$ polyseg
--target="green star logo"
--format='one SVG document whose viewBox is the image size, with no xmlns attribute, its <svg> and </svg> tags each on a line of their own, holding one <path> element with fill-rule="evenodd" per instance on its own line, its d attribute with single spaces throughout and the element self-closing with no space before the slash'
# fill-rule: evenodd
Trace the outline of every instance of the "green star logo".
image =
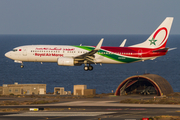
<svg viewBox="0 0 180 120">
<path fill-rule="evenodd" d="M 155 43 L 157 40 L 156 41 L 153 37 L 150 41 L 149 39 L 150 43 L 151 46 L 153 44 L 156 45 Z"/>
</svg>

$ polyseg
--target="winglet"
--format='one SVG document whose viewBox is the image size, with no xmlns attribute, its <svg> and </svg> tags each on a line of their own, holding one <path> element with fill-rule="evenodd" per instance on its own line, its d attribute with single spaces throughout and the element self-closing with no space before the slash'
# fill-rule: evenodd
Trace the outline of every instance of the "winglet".
<svg viewBox="0 0 180 120">
<path fill-rule="evenodd" d="M 125 44 L 127 39 L 124 39 L 124 40 L 119 47 L 124 47 Z"/>
<path fill-rule="evenodd" d="M 94 50 L 99 50 L 101 48 L 104 38 L 102 38 L 95 48 Z"/>
</svg>

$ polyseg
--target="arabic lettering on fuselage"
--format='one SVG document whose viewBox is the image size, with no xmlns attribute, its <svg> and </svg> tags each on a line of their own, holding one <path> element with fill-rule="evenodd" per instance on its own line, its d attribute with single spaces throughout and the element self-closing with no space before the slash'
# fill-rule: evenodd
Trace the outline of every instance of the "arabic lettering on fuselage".
<svg viewBox="0 0 180 120">
<path fill-rule="evenodd" d="M 76 50 L 74 48 L 70 49 L 68 48 L 64 48 L 63 51 L 71 51 Z"/>
<path fill-rule="evenodd" d="M 56 48 L 37 48 L 34 50 L 59 50 L 68 51 L 72 51 L 76 49 L 72 48 L 60 48 L 54 47 Z"/>
</svg>

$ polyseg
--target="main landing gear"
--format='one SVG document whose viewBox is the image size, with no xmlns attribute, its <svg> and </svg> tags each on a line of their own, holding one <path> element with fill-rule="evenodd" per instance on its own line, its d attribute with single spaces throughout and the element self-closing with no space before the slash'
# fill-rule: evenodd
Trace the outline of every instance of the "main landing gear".
<svg viewBox="0 0 180 120">
<path fill-rule="evenodd" d="M 90 70 L 89 71 L 93 70 L 93 66 L 90 65 L 90 63 L 88 67 L 85 63 L 84 70 L 86 71 Z"/>
<path fill-rule="evenodd" d="M 20 67 L 23 68 L 24 68 L 24 66 L 22 62 Z"/>
</svg>

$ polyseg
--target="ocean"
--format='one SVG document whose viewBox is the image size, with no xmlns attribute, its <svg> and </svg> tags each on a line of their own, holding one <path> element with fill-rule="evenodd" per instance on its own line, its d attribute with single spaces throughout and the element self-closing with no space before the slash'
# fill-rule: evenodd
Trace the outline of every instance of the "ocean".
<svg viewBox="0 0 180 120">
<path fill-rule="evenodd" d="M 14 84 L 14 82 L 18 82 L 19 84 L 38 83 L 43 84 L 47 84 L 47 92 L 53 92 L 55 87 L 64 87 L 66 91 L 73 91 L 73 85 L 86 84 L 88 89 L 96 89 L 96 93 L 110 93 L 112 90 L 115 91 L 119 84 L 125 79 L 131 76 L 136 75 L 140 75 L 146 73 L 156 74 L 161 76 L 169 82 L 173 88 L 174 92 L 180 92 L 180 72 L 179 68 L 180 64 L 180 57 L 179 53 L 180 49 L 178 47 L 180 44 L 180 35 L 170 35 L 166 47 L 172 48 L 177 47 L 177 49 L 168 52 L 167 55 L 157 58 L 154 60 L 149 60 L 142 62 L 133 63 L 125 64 L 113 64 L 91 65 L 94 67 L 93 71 L 84 71 L 83 66 L 85 65 L 72 67 L 64 66 L 58 66 L 57 63 L 42 63 L 44 64 L 33 62 L 24 62 L 24 68 L 22 69 L 20 68 L 20 64 L 16 63 L 12 60 L 5 57 L 4 54 L 9 51 L 16 47 L 24 45 L 41 45 L 39 44 L 48 45 L 89 45 L 96 46 L 100 39 L 104 38 L 103 46 L 119 46 L 125 38 L 127 39 L 126 46 L 137 44 L 146 40 L 150 35 L 0 35 L 0 86 L 4 84 Z"/>
</svg>

